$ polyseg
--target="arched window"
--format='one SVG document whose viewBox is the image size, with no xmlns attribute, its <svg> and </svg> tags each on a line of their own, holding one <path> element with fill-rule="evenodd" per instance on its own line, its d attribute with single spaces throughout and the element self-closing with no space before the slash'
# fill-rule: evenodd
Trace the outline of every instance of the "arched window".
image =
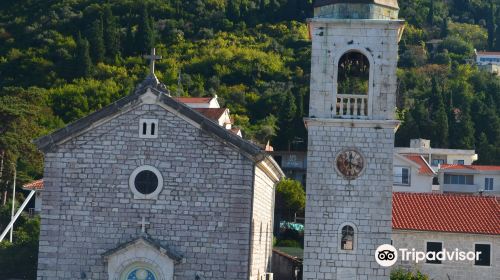
<svg viewBox="0 0 500 280">
<path fill-rule="evenodd" d="M 368 58 L 362 53 L 355 51 L 351 51 L 343 54 L 338 63 L 337 92 L 337 102 L 336 115 L 343 116 L 368 116 L 368 96 L 369 90 L 370 64 Z"/>
<path fill-rule="evenodd" d="M 135 264 L 128 268 L 123 274 L 121 278 L 121 279 L 126 280 L 155 280 L 160 279 L 157 275 L 157 273 L 151 268 L 146 265 L 140 264 Z"/>
<path fill-rule="evenodd" d="M 355 232 L 353 227 L 349 225 L 346 225 L 342 227 L 341 234 L 341 250 L 354 250 L 354 238 Z"/>
</svg>

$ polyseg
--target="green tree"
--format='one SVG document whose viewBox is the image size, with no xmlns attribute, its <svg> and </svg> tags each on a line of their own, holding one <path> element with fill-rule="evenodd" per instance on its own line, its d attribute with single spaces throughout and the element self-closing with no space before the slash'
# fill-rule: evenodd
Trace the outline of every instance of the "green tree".
<svg viewBox="0 0 500 280">
<path fill-rule="evenodd" d="M 497 8 L 496 19 L 496 30 L 495 35 L 494 50 L 496 51 L 500 51 L 500 8 Z"/>
<path fill-rule="evenodd" d="M 491 49 L 494 47 L 495 39 L 495 31 L 496 27 L 495 18 L 495 8 L 494 1 L 490 0 L 487 22 L 488 40 L 488 48 Z"/>
<path fill-rule="evenodd" d="M 276 205 L 275 209 L 276 214 L 280 216 L 280 220 L 292 220 L 295 214 L 302 215 L 304 211 L 305 205 L 305 193 L 304 188 L 300 182 L 295 180 L 286 178 L 282 180 L 277 184 L 276 191 Z"/>
<path fill-rule="evenodd" d="M 434 25 L 435 7 L 435 5 L 434 0 L 430 0 L 429 5 L 429 11 L 427 15 L 427 23 L 432 26 L 433 25 Z"/>
<path fill-rule="evenodd" d="M 452 116 L 450 128 L 450 147 L 458 149 L 474 149 L 475 137 L 474 139 L 475 129 L 470 114 L 470 109 L 468 104 L 464 104 L 462 109 L 455 108 L 452 112 Z"/>
<path fill-rule="evenodd" d="M 423 274 L 419 271 L 408 271 L 401 268 L 396 268 L 391 271 L 390 280 L 429 280 L 428 276 Z"/>
<path fill-rule="evenodd" d="M 155 34 L 153 20 L 149 15 L 147 6 L 144 4 L 140 15 L 140 19 L 137 31 L 135 35 L 136 44 L 137 48 L 136 48 L 138 52 L 145 54 L 149 53 L 151 48 L 154 47 L 155 41 Z"/>
<path fill-rule="evenodd" d="M 444 104 L 442 97 L 438 104 L 437 111 L 435 112 L 434 121 L 435 124 L 434 131 L 435 136 L 433 141 L 434 147 L 447 148 L 449 144 L 449 133 L 448 120 L 447 111 Z"/>
<path fill-rule="evenodd" d="M 93 66 L 89 51 L 89 42 L 84 38 L 82 38 L 79 32 L 76 40 L 77 46 L 76 54 L 74 63 L 76 71 L 75 72 L 77 77 L 91 77 L 93 70 Z"/>
<path fill-rule="evenodd" d="M 88 34 L 89 34 L 88 38 L 90 46 L 90 53 L 94 63 L 103 62 L 105 55 L 105 48 L 103 30 L 103 24 L 101 19 L 96 19 L 91 25 Z"/>
<path fill-rule="evenodd" d="M 0 267 L 3 267 L 0 271 L 0 279 L 10 279 L 14 278 L 21 279 L 35 279 L 36 275 L 38 256 L 38 242 L 40 223 L 39 217 L 33 218 L 29 218 L 23 214 L 16 222 L 16 226 L 13 235 L 14 238 L 13 243 L 6 241 L 0 242 Z M 0 224 L 4 224 L 10 220 L 10 208 L 9 204 L 4 206 L 0 206 Z"/>
<path fill-rule="evenodd" d="M 120 37 L 119 28 L 116 17 L 113 14 L 110 6 L 106 5 L 103 15 L 103 21 L 104 29 L 103 31 L 106 55 L 111 58 L 115 58 L 120 52 Z"/>
</svg>

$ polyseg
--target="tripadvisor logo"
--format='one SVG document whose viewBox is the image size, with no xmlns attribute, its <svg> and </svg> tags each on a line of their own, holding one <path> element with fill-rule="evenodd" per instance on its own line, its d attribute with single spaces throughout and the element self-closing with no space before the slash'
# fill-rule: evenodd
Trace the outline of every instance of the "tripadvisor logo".
<svg viewBox="0 0 500 280">
<path fill-rule="evenodd" d="M 397 250 L 394 246 L 387 244 L 383 244 L 378 247 L 375 252 L 375 258 L 378 264 L 384 267 L 390 267 L 396 263 L 399 255 L 400 261 L 410 261 L 416 263 L 427 261 L 442 261 L 446 260 L 453 261 L 475 261 L 479 260 L 480 255 L 482 252 L 467 251 L 462 251 L 457 248 L 451 251 L 444 249 L 438 252 L 431 251 L 427 252 L 418 251 L 413 248 L 411 250 L 406 248 L 400 248 Z"/>
</svg>

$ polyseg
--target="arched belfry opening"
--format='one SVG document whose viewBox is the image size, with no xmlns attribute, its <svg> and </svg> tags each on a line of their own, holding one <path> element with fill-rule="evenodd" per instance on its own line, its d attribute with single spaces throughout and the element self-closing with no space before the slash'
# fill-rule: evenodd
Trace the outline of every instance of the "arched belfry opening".
<svg viewBox="0 0 500 280">
<path fill-rule="evenodd" d="M 341 56 L 338 63 L 338 67 L 336 105 L 336 115 L 342 117 L 362 117 L 368 115 L 369 83 L 370 79 L 370 63 L 367 57 L 363 54 L 357 51 L 349 51 Z"/>
</svg>

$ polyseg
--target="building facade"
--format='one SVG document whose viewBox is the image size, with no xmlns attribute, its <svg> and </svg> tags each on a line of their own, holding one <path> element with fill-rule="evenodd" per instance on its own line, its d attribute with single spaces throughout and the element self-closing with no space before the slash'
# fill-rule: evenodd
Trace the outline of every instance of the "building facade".
<svg viewBox="0 0 500 280">
<path fill-rule="evenodd" d="M 486 195 L 500 195 L 500 166 L 467 165 L 447 164 L 440 165 L 438 175 L 442 192 L 449 193 L 469 193 L 476 194 L 480 193 Z"/>
<path fill-rule="evenodd" d="M 375 251 L 379 245 L 389 243 L 391 236 L 391 210 L 394 133 L 398 123 L 394 118 L 398 43 L 403 30 L 403 21 L 397 19 L 399 9 L 396 1 L 316 1 L 313 18 L 309 20 L 310 35 L 312 39 L 310 102 L 309 116 L 305 121 L 308 133 L 306 219 L 304 249 L 304 279 L 389 279 L 389 269 L 383 268 L 375 262 Z"/>
<path fill-rule="evenodd" d="M 465 280 L 474 279 L 495 280 L 499 279 L 500 271 L 500 206 L 498 198 L 473 195 L 394 193 L 393 198 L 393 227 L 392 244 L 398 250 L 402 248 L 424 252 L 433 251 L 437 252 L 445 250 L 451 252 L 457 250 L 465 252 L 480 252 L 479 258 L 472 260 L 449 259 L 441 260 L 427 260 L 417 262 L 413 260 L 402 260 L 400 254 L 395 265 L 411 270 L 418 270 L 433 279 L 438 280 Z"/>
<path fill-rule="evenodd" d="M 44 202 L 42 206 L 38 269 L 38 279 L 210 279 L 257 279 L 269 272 L 271 253 L 274 198 L 274 186 L 283 174 L 273 159 L 258 147 L 234 134 L 214 121 L 169 96 L 168 91 L 152 74 L 132 94 L 68 126 L 36 141 L 45 156 L 44 187 Z"/>
</svg>

